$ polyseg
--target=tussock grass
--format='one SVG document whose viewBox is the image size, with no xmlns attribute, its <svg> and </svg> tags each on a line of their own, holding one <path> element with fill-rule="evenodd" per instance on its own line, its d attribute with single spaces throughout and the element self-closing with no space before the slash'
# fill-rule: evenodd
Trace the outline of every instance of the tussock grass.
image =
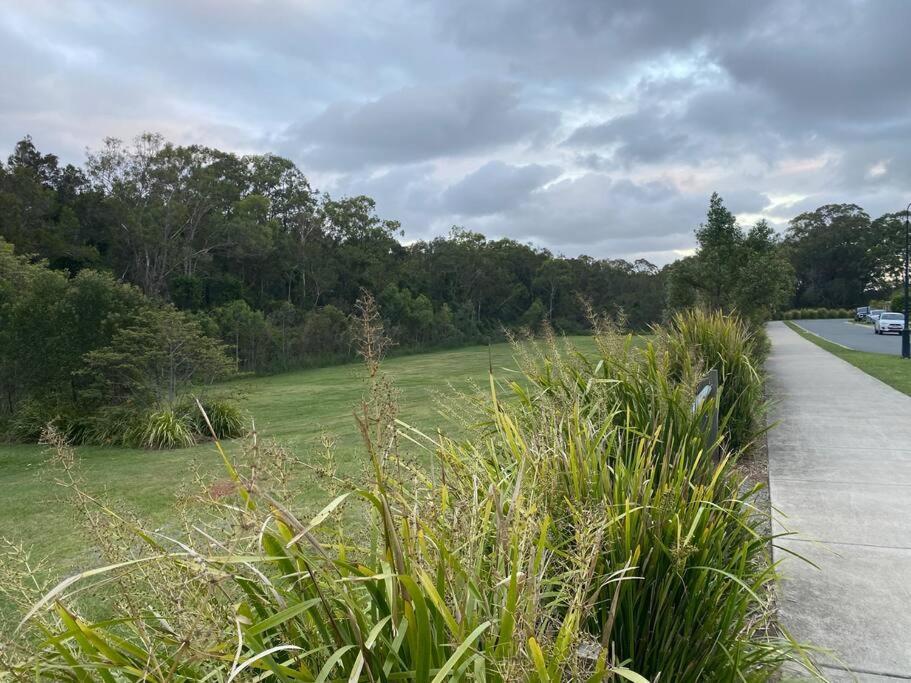
<svg viewBox="0 0 911 683">
<path fill-rule="evenodd" d="M 760 368 L 768 351 L 768 343 L 763 331 L 752 326 L 737 316 L 699 309 L 676 312 L 665 327 L 655 329 L 659 344 L 667 355 L 670 371 L 674 379 L 686 385 L 713 368 L 718 369 L 720 390 L 720 411 L 724 419 L 724 431 L 729 446 L 735 450 L 748 448 L 756 437 L 764 430 L 764 417 L 766 406 L 763 396 L 763 379 Z"/>
<path fill-rule="evenodd" d="M 326 472 L 339 494 L 307 522 L 291 511 L 287 453 L 252 436 L 242 456 L 233 460 L 214 442 L 231 485 L 228 495 L 205 488 L 209 516 L 188 521 L 181 536 L 157 533 L 109 509 L 84 490 L 72 450 L 58 435 L 48 434 L 74 498 L 100 537 L 108 565 L 74 576 L 46 592 L 40 585 L 14 594 L 26 613 L 4 664 L 13 669 L 65 680 L 500 681 L 766 681 L 784 660 L 804 661 L 801 649 L 771 628 L 763 597 L 776 572 L 762 559 L 766 542 L 749 499 L 730 472 L 732 449 L 716 463 L 702 426 L 709 403 L 692 412 L 693 385 L 675 378 L 669 353 L 654 344 L 640 350 L 605 327 L 599 336 L 600 358 L 592 361 L 549 338 L 525 355 L 525 381 L 498 386 L 491 375 L 489 399 L 470 408 L 478 418 L 470 435 L 460 439 L 424 434 L 399 418 L 392 385 L 379 368 L 379 330 L 367 304 L 364 311 L 367 396 L 354 415 L 364 442 L 365 475 L 353 482 Z M 402 456 L 402 441 L 426 447 L 435 460 L 430 474 Z M 112 596 L 106 615 L 90 616 L 81 607 L 87 594 L 100 591 Z M 365 507 L 370 524 L 345 529 L 338 512 L 351 505 Z"/>
</svg>

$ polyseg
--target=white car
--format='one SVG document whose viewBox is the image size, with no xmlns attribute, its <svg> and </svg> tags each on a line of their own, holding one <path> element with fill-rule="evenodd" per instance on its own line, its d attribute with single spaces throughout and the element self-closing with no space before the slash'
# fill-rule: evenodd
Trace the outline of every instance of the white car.
<svg viewBox="0 0 911 683">
<path fill-rule="evenodd" d="M 882 312 L 874 322 L 874 334 L 901 333 L 904 327 L 904 317 L 902 313 Z"/>
</svg>

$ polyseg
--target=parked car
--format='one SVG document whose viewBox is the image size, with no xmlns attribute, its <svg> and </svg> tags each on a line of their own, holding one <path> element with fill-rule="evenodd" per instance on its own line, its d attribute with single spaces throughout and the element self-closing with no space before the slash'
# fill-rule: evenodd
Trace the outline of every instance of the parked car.
<svg viewBox="0 0 911 683">
<path fill-rule="evenodd" d="M 870 311 L 870 306 L 856 307 L 855 318 L 856 321 L 864 321 Z"/>
<path fill-rule="evenodd" d="M 867 316 L 867 320 L 874 323 L 884 311 L 881 309 L 870 309 L 870 310 Z"/>
<path fill-rule="evenodd" d="M 874 323 L 874 334 L 901 333 L 904 327 L 904 317 L 902 313 L 882 312 Z"/>
</svg>

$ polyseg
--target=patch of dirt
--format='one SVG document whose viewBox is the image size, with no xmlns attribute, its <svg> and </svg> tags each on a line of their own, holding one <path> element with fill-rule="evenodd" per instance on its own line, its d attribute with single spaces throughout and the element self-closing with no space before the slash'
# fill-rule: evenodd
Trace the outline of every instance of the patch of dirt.
<svg viewBox="0 0 911 683">
<path fill-rule="evenodd" d="M 220 480 L 211 485 L 208 489 L 208 495 L 215 500 L 231 495 L 236 491 L 236 484 L 230 480 Z"/>
</svg>

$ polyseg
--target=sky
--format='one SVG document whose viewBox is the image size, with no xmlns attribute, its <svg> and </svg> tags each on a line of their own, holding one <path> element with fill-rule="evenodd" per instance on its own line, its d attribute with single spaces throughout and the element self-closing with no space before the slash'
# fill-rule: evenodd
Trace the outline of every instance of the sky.
<svg viewBox="0 0 911 683">
<path fill-rule="evenodd" d="M 276 153 L 294 160 L 317 188 L 334 196 L 366 194 L 375 198 L 380 216 L 401 221 L 406 241 L 446 234 L 453 225 L 534 244 L 560 254 L 650 260 L 660 265 L 690 253 L 711 192 L 718 191 L 745 226 L 765 217 L 780 231 L 794 215 L 827 203 L 858 203 L 872 215 L 901 210 L 911 197 L 911 0 L 447 0 L 3 0 L 0 15 L 0 155 L 29 133 L 41 151 L 78 164 L 108 136 L 129 140 L 144 131 L 159 132 L 178 144 L 200 143 L 240 153 Z"/>
</svg>

